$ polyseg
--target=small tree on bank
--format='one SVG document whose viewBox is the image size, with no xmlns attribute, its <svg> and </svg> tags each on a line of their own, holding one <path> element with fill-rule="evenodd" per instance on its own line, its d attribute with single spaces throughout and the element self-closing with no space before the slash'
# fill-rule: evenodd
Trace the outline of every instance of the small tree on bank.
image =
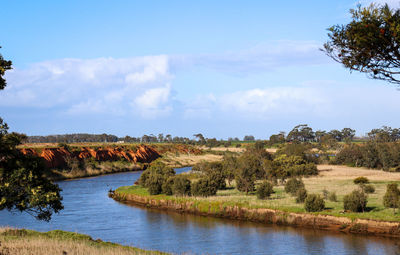
<svg viewBox="0 0 400 255">
<path fill-rule="evenodd" d="M 191 195 L 196 196 L 206 197 L 215 195 L 217 192 L 217 188 L 209 178 L 201 178 L 201 179 L 195 182 L 191 185 Z"/>
<path fill-rule="evenodd" d="M 297 191 L 302 188 L 304 189 L 304 184 L 301 179 L 293 178 L 292 178 L 288 180 L 285 185 L 285 192 L 291 194 L 293 196 L 295 196 Z"/>
<path fill-rule="evenodd" d="M 343 201 L 344 205 L 344 209 L 347 210 L 354 212 L 364 212 L 366 208 L 367 202 L 367 197 L 363 191 L 361 190 L 354 190 L 348 195 L 344 196 Z"/>
<path fill-rule="evenodd" d="M 322 197 L 320 197 L 320 195 L 313 194 L 309 194 L 305 200 L 305 210 L 308 212 L 317 212 L 322 211 L 325 207 L 325 203 Z"/>
<path fill-rule="evenodd" d="M 398 188 L 398 184 L 396 183 L 390 183 L 392 184 L 387 184 L 387 189 L 385 194 L 383 198 L 383 203 L 385 207 L 389 208 L 393 208 L 393 212 L 395 213 L 395 209 L 400 207 L 400 191 Z"/>
<path fill-rule="evenodd" d="M 272 183 L 268 182 L 269 181 L 264 181 L 264 182 L 260 184 L 257 188 L 256 192 L 257 194 L 257 198 L 260 199 L 265 199 L 270 197 L 270 196 L 274 191 L 273 192 L 273 187 Z"/>
</svg>

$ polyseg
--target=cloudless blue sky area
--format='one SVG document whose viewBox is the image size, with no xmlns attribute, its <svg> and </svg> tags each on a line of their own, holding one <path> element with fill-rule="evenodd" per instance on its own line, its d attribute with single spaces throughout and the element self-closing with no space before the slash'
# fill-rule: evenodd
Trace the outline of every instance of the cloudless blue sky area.
<svg viewBox="0 0 400 255">
<path fill-rule="evenodd" d="M 327 39 L 327 28 L 336 24 L 344 24 L 350 21 L 349 9 L 356 7 L 357 1 L 122 1 L 40 1 L 9 1 L 2 3 L 0 14 L 5 24 L 0 38 L 1 52 L 4 58 L 13 61 L 14 70 L 7 74 L 8 87 L 0 93 L 0 114 L 14 131 L 35 135 L 71 133 L 107 133 L 136 136 L 162 133 L 189 137 L 200 132 L 208 137 L 227 138 L 251 134 L 263 139 L 282 130 L 287 132 L 296 124 L 307 123 L 315 129 L 339 129 L 352 126 L 359 136 L 382 125 L 400 127 L 400 120 L 396 117 L 400 104 L 400 92 L 393 86 L 381 81 L 370 80 L 363 74 L 351 73 L 319 51 Z"/>
</svg>

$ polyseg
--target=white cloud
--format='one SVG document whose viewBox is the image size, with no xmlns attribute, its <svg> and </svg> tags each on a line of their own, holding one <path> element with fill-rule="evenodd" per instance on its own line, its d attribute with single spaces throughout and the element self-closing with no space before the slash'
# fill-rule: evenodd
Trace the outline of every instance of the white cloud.
<svg viewBox="0 0 400 255">
<path fill-rule="evenodd" d="M 278 114 L 289 115 L 309 113 L 310 114 L 319 114 L 323 108 L 325 108 L 329 101 L 324 94 L 312 87 L 277 87 L 273 88 L 255 89 L 244 91 L 240 91 L 224 95 L 220 98 L 219 103 L 223 111 L 231 112 L 234 111 L 242 115 L 252 117 L 267 118 L 270 116 Z"/>
<path fill-rule="evenodd" d="M 363 5 L 364 6 L 368 5 L 372 3 L 378 4 L 379 5 L 383 5 L 387 3 L 391 8 L 399 8 L 400 6 L 400 1 L 396 0 L 364 0 L 362 1 L 358 1 L 357 4 L 359 3 Z"/>
<path fill-rule="evenodd" d="M 134 101 L 133 105 L 139 110 L 141 116 L 145 118 L 154 118 L 159 116 L 169 114 L 172 108 L 169 102 L 171 87 L 168 83 L 165 87 L 154 88 L 147 90 L 141 95 L 137 97 Z"/>
<path fill-rule="evenodd" d="M 36 63 L 26 69 L 15 69 L 7 74 L 8 85 L 0 97 L 0 106 L 7 106 L 51 108 L 56 107 L 70 114 L 106 114 L 121 115 L 132 112 L 140 115 L 141 110 L 135 111 L 136 107 L 131 109 L 131 102 L 137 98 L 161 91 L 170 90 L 170 85 L 165 86 L 170 80 L 168 56 L 162 55 L 120 59 L 107 58 L 87 59 L 65 59 Z M 153 112 L 167 113 L 164 106 L 169 99 L 169 93 L 164 93 L 162 97 L 163 104 L 153 104 L 151 108 Z M 161 107 L 160 111 L 156 110 L 157 105 Z"/>
<path fill-rule="evenodd" d="M 311 41 L 275 41 L 258 45 L 249 49 L 233 52 L 226 52 L 222 54 L 212 55 L 208 54 L 202 55 L 171 56 L 171 64 L 178 69 L 189 67 L 198 66 L 231 73 L 242 74 L 270 71 L 289 66 L 302 65 L 315 65 L 319 64 L 330 63 L 330 59 L 325 56 L 320 50 L 322 43 Z"/>
</svg>

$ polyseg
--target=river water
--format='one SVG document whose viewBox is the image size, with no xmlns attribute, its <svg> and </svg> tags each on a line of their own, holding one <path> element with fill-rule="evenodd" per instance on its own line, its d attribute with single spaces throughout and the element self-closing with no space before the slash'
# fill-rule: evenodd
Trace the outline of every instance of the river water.
<svg viewBox="0 0 400 255">
<path fill-rule="evenodd" d="M 395 239 L 371 237 L 287 227 L 276 226 L 244 222 L 181 214 L 139 207 L 120 203 L 108 198 L 107 193 L 110 188 L 115 189 L 120 186 L 131 185 L 140 176 L 141 172 L 130 172 L 82 179 L 58 182 L 59 186 L 63 189 L 63 202 L 65 209 L 48 223 L 38 221 L 25 213 L 11 213 L 7 211 L 0 211 L 0 226 L 8 226 L 45 231 L 57 229 L 88 234 L 94 238 L 142 248 L 182 254 L 288 254 L 327 254 L 338 255 L 369 254 L 373 255 L 388 254 L 400 254 L 400 239 Z M 190 168 L 177 169 L 177 173 L 189 170 Z"/>
</svg>

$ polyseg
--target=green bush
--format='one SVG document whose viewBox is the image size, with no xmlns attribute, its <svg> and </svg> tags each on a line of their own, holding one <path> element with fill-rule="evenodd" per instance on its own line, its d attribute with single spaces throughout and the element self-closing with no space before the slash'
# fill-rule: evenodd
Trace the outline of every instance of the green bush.
<svg viewBox="0 0 400 255">
<path fill-rule="evenodd" d="M 293 196 L 295 196 L 297 191 L 300 189 L 305 187 L 304 184 L 301 179 L 293 178 L 292 178 L 288 180 L 285 185 L 285 189 L 284 187 L 286 193 L 289 193 Z"/>
<path fill-rule="evenodd" d="M 256 192 L 258 200 L 259 199 L 264 199 L 270 197 L 270 196 L 274 191 L 273 192 L 273 187 L 272 183 L 268 182 L 269 181 L 264 181 L 264 182 L 260 184 L 257 188 Z"/>
<path fill-rule="evenodd" d="M 363 191 L 358 190 L 354 190 L 349 194 L 343 197 L 345 198 L 343 199 L 344 205 L 344 209 L 347 210 L 354 212 L 364 212 L 366 208 L 367 202 L 367 197 Z"/>
<path fill-rule="evenodd" d="M 365 184 L 369 183 L 369 179 L 365 177 L 361 176 L 362 177 L 358 177 L 353 180 L 354 183 L 357 184 Z"/>
<path fill-rule="evenodd" d="M 317 212 L 322 211 L 325 207 L 325 203 L 323 199 L 323 198 L 320 197 L 320 195 L 314 194 L 308 194 L 305 200 L 305 210 L 308 212 Z"/>
<path fill-rule="evenodd" d="M 202 178 L 192 184 L 191 187 L 191 194 L 194 196 L 198 196 L 205 197 L 212 196 L 216 194 L 217 190 L 216 186 L 211 182 L 209 178 Z"/>
<path fill-rule="evenodd" d="M 364 185 L 361 187 L 364 192 L 368 194 L 371 194 L 375 192 L 375 187 L 373 185 L 369 184 L 368 185 Z"/>
<path fill-rule="evenodd" d="M 337 202 L 337 197 L 335 192 L 330 192 L 328 195 L 328 200 L 333 202 Z"/>
<path fill-rule="evenodd" d="M 175 177 L 176 176 L 173 176 L 169 177 L 167 180 L 166 179 L 162 185 L 162 193 L 166 194 L 167 195 L 172 195 L 173 193 L 172 189 Z"/>
<path fill-rule="evenodd" d="M 150 166 L 150 167 L 145 170 L 141 175 L 138 181 L 138 184 L 144 187 L 150 188 L 149 187 L 150 183 L 153 183 L 153 191 L 159 189 L 154 187 L 155 179 L 159 178 L 163 179 L 161 181 L 161 185 L 171 176 L 175 176 L 175 171 L 171 168 L 167 166 L 163 163 L 159 161 L 154 161 Z M 149 180 L 150 178 L 154 180 L 150 181 Z M 158 176 L 156 177 L 152 176 L 154 175 Z"/>
<path fill-rule="evenodd" d="M 174 178 L 173 184 L 172 187 L 172 191 L 174 195 L 182 196 L 186 195 L 190 195 L 191 185 L 191 183 L 189 179 L 182 175 L 176 175 Z"/>
<path fill-rule="evenodd" d="M 303 203 L 305 200 L 307 196 L 307 192 L 305 188 L 301 188 L 297 190 L 296 195 L 296 203 Z"/>
<path fill-rule="evenodd" d="M 148 191 L 150 195 L 154 195 L 161 194 L 162 190 L 162 186 L 164 181 L 164 177 L 162 175 L 155 173 L 151 173 L 153 174 L 150 174 L 146 181 L 146 184 L 148 188 Z"/>
<path fill-rule="evenodd" d="M 386 208 L 393 208 L 394 210 L 400 206 L 400 191 L 398 188 L 398 184 L 396 183 L 390 183 L 392 184 L 387 184 L 387 189 L 385 194 L 383 198 L 383 203 Z"/>
<path fill-rule="evenodd" d="M 193 167 L 193 171 L 200 172 L 206 176 L 213 184 L 217 189 L 225 189 L 226 187 L 226 177 L 227 179 L 226 173 L 224 170 L 223 163 L 219 162 L 202 162 L 197 164 Z"/>
</svg>

